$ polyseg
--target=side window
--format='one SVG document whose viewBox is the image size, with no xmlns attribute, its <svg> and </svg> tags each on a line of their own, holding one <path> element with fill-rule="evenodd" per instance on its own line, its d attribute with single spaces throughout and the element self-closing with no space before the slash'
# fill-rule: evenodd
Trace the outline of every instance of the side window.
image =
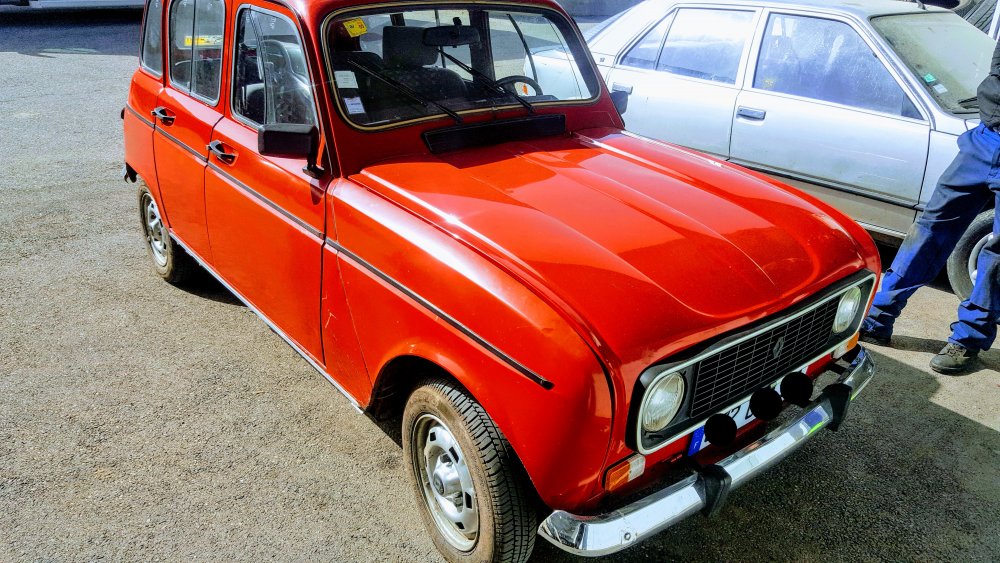
<svg viewBox="0 0 1000 563">
<path fill-rule="evenodd" d="M 654 69 L 666 31 L 673 19 L 672 14 L 662 20 L 652 29 L 645 34 L 642 39 L 629 50 L 622 59 L 620 64 L 641 69 Z"/>
<path fill-rule="evenodd" d="M 161 75 L 163 70 L 162 50 L 162 0 L 150 0 L 147 4 L 141 53 L 141 62 L 144 67 L 157 75 Z"/>
<path fill-rule="evenodd" d="M 175 86 L 186 91 L 190 90 L 191 80 L 192 38 L 194 22 L 194 0 L 181 0 L 171 3 L 168 25 L 169 55 L 169 75 L 171 83 Z"/>
<path fill-rule="evenodd" d="M 240 12 L 236 26 L 237 53 L 235 58 L 232 107 L 235 114 L 256 125 L 278 123 L 315 124 L 315 115 L 311 84 L 306 61 L 297 30 L 291 22 L 280 16 L 245 9 Z"/>
<path fill-rule="evenodd" d="M 704 79 L 731 84 L 735 84 L 742 56 L 753 30 L 753 12 L 745 11 L 705 9 L 682 9 L 677 12 L 675 20 L 668 33 L 657 63 L 657 69 L 673 74 Z"/>
<path fill-rule="evenodd" d="M 851 26 L 839 21 L 803 16 L 776 14 L 770 16 L 761 47 L 753 83 L 754 88 L 790 94 L 900 116 L 919 118 L 920 114 L 877 56 Z"/>
<path fill-rule="evenodd" d="M 205 100 L 218 101 L 221 77 L 223 41 L 225 30 L 225 5 L 223 0 L 196 0 L 194 35 L 192 43 L 193 55 L 193 71 L 191 91 Z"/>
<path fill-rule="evenodd" d="M 176 87 L 189 92 L 211 102 L 218 99 L 222 66 L 222 53 L 225 17 L 223 0 L 178 0 L 171 4 L 168 26 L 169 58 L 169 74 L 171 83 Z"/>
</svg>

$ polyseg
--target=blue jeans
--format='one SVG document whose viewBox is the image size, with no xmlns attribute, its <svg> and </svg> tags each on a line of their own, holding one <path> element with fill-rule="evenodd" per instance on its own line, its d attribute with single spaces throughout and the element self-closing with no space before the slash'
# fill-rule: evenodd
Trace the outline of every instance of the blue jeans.
<svg viewBox="0 0 1000 563">
<path fill-rule="evenodd" d="M 901 312 L 910 296 L 920 287 L 933 280 L 941 271 L 960 238 L 973 220 L 992 199 L 996 212 L 993 233 L 1000 233 L 1000 134 L 981 125 L 958 138 L 959 154 L 941 177 L 924 213 L 913 224 L 891 266 L 886 272 L 868 317 L 864 320 L 863 329 L 879 337 L 891 336 L 894 321 Z M 1000 285 L 996 284 L 1000 259 L 1000 235 L 995 237 L 984 247 L 978 259 L 978 272 L 971 296 L 958 307 L 958 321 L 951 325 L 952 334 L 948 341 L 971 350 L 986 350 L 992 345 L 997 333 L 997 320 L 1000 315 Z"/>
</svg>

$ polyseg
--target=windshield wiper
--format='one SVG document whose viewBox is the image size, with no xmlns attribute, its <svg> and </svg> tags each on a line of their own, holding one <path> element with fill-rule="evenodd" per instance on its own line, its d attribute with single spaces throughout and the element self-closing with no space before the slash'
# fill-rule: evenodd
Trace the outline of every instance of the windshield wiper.
<svg viewBox="0 0 1000 563">
<path fill-rule="evenodd" d="M 347 60 L 348 64 L 362 71 L 372 77 L 384 83 L 414 101 L 426 107 L 432 105 L 439 109 L 455 120 L 459 124 L 463 122 L 462 117 L 456 112 L 444 105 L 436 101 L 425 98 L 410 88 L 399 82 L 379 72 L 369 68 L 353 60 Z"/>
<path fill-rule="evenodd" d="M 491 78 L 484 73 L 475 69 L 449 54 L 444 52 L 443 48 L 439 48 L 440 54 L 467 72 L 475 78 L 478 78 L 485 82 L 494 92 L 506 96 L 512 96 L 524 107 L 531 113 L 536 113 L 533 105 L 524 98 L 515 92 L 506 89 L 499 85 Z"/>
<path fill-rule="evenodd" d="M 964 108 L 970 109 L 978 107 L 978 96 L 974 96 L 957 101 L 957 104 Z M 969 106 L 965 105 L 973 102 L 977 102 L 974 104 Z"/>
</svg>

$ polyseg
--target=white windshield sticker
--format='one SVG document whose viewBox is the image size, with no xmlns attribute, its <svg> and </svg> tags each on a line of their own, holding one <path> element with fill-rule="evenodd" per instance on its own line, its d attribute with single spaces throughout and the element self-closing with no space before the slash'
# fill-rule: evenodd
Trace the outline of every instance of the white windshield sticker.
<svg viewBox="0 0 1000 563">
<path fill-rule="evenodd" d="M 345 97 L 344 101 L 348 114 L 361 114 L 366 112 L 360 97 Z"/>
<path fill-rule="evenodd" d="M 938 83 L 933 86 L 933 89 L 939 94 L 944 94 L 948 92 L 948 89 L 942 84 Z"/>
<path fill-rule="evenodd" d="M 335 71 L 335 81 L 338 88 L 351 89 L 358 89 L 358 84 L 355 73 L 351 71 Z"/>
</svg>

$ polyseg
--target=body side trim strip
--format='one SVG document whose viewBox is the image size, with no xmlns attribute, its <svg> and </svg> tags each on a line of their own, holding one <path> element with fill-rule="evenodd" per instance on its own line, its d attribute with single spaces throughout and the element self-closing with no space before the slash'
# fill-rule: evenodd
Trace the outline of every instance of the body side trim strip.
<svg viewBox="0 0 1000 563">
<path fill-rule="evenodd" d="M 358 401 L 348 392 L 321 366 L 302 349 L 267 317 L 260 311 L 246 298 L 226 281 L 197 254 L 177 236 L 175 232 L 171 229 L 170 234 L 177 243 L 189 254 L 210 274 L 254 313 L 274 332 L 321 374 L 342 394 L 347 398 L 352 405 L 359 413 L 364 413 Z"/>
<path fill-rule="evenodd" d="M 155 128 L 155 122 L 147 118 L 130 106 L 126 104 L 125 108 L 137 118 L 144 123 L 150 127 Z"/>
<path fill-rule="evenodd" d="M 548 390 L 555 386 L 552 382 L 537 374 L 474 332 L 459 321 L 442 310 L 423 297 L 394 279 L 357 255 L 348 250 L 332 239 L 326 238 L 326 244 L 337 250 L 425 308 L 478 344 L 523 375 L 535 383 Z"/>
<path fill-rule="evenodd" d="M 207 154 L 202 154 L 182 141 L 165 131 L 162 127 L 157 126 L 154 128 L 155 132 L 162 134 L 166 138 L 179 146 L 202 161 L 207 162 L 208 158 Z"/>
<path fill-rule="evenodd" d="M 207 166 L 226 180 L 235 186 L 264 203 L 288 219 L 314 236 L 320 239 L 324 239 L 324 234 L 320 231 L 258 192 L 246 184 L 242 182 L 214 163 L 209 161 Z"/>
</svg>

